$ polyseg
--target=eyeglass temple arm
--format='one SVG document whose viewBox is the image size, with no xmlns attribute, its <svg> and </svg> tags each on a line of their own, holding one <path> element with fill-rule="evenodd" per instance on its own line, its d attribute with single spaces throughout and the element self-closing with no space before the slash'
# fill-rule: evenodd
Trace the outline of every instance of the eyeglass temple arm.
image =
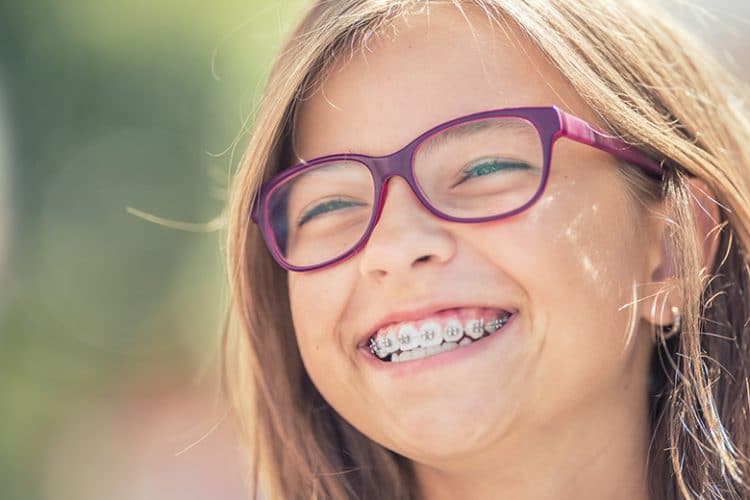
<svg viewBox="0 0 750 500">
<path fill-rule="evenodd" d="M 614 155 L 624 160 L 639 166 L 650 175 L 661 180 L 664 174 L 664 169 L 661 164 L 637 149 L 621 140 L 603 133 L 595 129 L 582 119 L 558 109 L 561 122 L 561 135 L 577 142 L 583 143 Z"/>
</svg>

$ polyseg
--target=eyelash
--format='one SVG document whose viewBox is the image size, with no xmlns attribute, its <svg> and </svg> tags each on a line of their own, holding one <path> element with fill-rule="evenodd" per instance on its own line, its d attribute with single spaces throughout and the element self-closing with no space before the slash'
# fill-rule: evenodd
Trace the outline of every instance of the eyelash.
<svg viewBox="0 0 750 500">
<path fill-rule="evenodd" d="M 484 160 L 474 164 L 468 168 L 462 170 L 463 176 L 458 182 L 450 187 L 455 187 L 471 178 L 478 177 L 482 177 L 485 175 L 471 175 L 474 171 L 483 169 L 489 166 L 495 167 L 496 166 L 502 165 L 502 167 L 509 167 L 515 169 L 526 170 L 531 168 L 527 163 L 516 160 L 503 160 L 494 159 L 490 160 Z M 507 169 L 505 168 L 498 168 L 498 169 L 490 171 L 486 173 L 492 173 Z"/>
<path fill-rule="evenodd" d="M 465 175 L 458 182 L 450 187 L 454 187 L 473 177 L 482 177 L 485 175 L 472 175 L 472 173 L 484 169 L 490 168 L 482 174 L 488 174 L 503 170 L 507 168 L 526 169 L 530 168 L 528 164 L 519 161 L 509 160 L 494 160 L 484 160 L 462 171 Z M 320 203 L 305 213 L 301 215 L 297 221 L 296 226 L 300 227 L 306 223 L 319 215 L 327 213 L 337 208 L 345 208 L 353 206 L 362 206 L 362 204 L 352 201 L 347 201 L 340 199 L 335 199 Z"/>
<path fill-rule="evenodd" d="M 318 215 L 329 212 L 331 210 L 324 210 L 334 207 L 335 208 L 343 208 L 353 206 L 362 206 L 362 204 L 352 201 L 348 201 L 340 199 L 335 199 L 317 204 L 311 209 L 300 216 L 297 222 L 297 227 L 301 226 Z M 321 212 L 321 207 L 324 211 Z"/>
</svg>

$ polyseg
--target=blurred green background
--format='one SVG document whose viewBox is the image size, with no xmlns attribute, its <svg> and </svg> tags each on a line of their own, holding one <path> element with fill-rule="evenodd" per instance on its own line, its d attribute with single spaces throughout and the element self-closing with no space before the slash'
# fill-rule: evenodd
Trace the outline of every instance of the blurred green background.
<svg viewBox="0 0 750 500">
<path fill-rule="evenodd" d="M 1 499 L 172 498 L 238 498 L 241 482 L 235 451 L 215 388 L 218 339 L 227 300 L 219 225 L 230 171 L 247 140 L 242 127 L 251 116 L 275 50 L 302 6 L 302 2 L 159 0 L 0 1 L 0 91 L 5 115 L 0 138 L 0 205 L 4 217 L 10 220 L 9 260 L 0 285 L 0 495 Z M 142 219 L 138 211 L 187 224 L 176 229 Z M 4 251 L 0 233 L 0 270 Z"/>
<path fill-rule="evenodd" d="M 243 498 L 243 479 L 232 430 L 216 390 L 218 339 L 227 300 L 223 266 L 221 220 L 229 174 L 247 141 L 246 122 L 251 118 L 273 54 L 304 4 L 304 0 L 269 1 L 114 0 L 6 0 L 0 4 L 0 496 L 3 500 L 56 499 L 164 499 Z M 702 7 L 717 16 L 718 22 L 697 15 L 684 1 L 667 3 L 676 16 L 686 19 L 738 73 L 747 67 L 747 8 L 742 2 L 718 1 Z M 182 224 L 162 224 L 144 220 L 143 213 Z"/>
</svg>

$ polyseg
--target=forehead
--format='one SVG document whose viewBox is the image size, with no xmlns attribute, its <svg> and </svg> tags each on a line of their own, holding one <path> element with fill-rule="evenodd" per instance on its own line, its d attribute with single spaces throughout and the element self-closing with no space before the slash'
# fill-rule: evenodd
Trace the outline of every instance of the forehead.
<svg viewBox="0 0 750 500">
<path fill-rule="evenodd" d="M 519 29 L 508 23 L 494 23 L 476 9 L 466 8 L 463 14 L 451 5 L 432 6 L 429 11 L 402 17 L 386 30 L 370 38 L 365 46 L 350 57 L 344 53 L 313 96 L 300 103 L 294 137 L 295 162 L 327 154 L 347 152 L 381 155 L 395 151 L 425 130 L 443 121 L 465 114 L 494 108 L 556 104 L 588 116 L 580 99 L 567 82 L 545 59 L 536 46 L 525 39 Z"/>
</svg>

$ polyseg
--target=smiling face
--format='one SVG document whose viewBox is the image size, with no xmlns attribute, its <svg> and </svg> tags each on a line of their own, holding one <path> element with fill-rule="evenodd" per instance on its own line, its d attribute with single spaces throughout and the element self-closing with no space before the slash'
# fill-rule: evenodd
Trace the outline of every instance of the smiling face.
<svg viewBox="0 0 750 500">
<path fill-rule="evenodd" d="M 638 284 L 648 282 L 661 252 L 659 227 L 644 208 L 631 199 L 611 155 L 564 139 L 555 144 L 549 182 L 543 198 L 525 212 L 500 221 L 477 224 L 452 223 L 439 219 L 423 206 L 402 178 L 390 178 L 383 212 L 365 248 L 351 258 L 320 271 L 288 274 L 289 297 L 297 341 L 306 369 L 322 396 L 349 422 L 373 440 L 420 463 L 438 466 L 454 463 L 468 464 L 475 458 L 541 438 L 596 407 L 645 415 L 647 374 L 651 347 L 639 307 L 631 306 Z M 455 117 L 489 109 L 554 104 L 596 124 L 595 115 L 530 43 L 508 35 L 479 16 L 471 17 L 474 32 L 460 14 L 446 6 L 399 21 L 395 30 L 368 42 L 368 48 L 342 60 L 312 97 L 302 103 L 295 133 L 295 155 L 304 160 L 335 153 L 391 154 L 432 126 Z M 512 319 L 500 330 L 471 345 L 416 360 L 396 363 L 378 360 L 364 344 L 379 326 L 413 320 L 417 326 L 432 318 L 442 325 L 451 320 L 491 319 L 513 311 Z"/>
</svg>

